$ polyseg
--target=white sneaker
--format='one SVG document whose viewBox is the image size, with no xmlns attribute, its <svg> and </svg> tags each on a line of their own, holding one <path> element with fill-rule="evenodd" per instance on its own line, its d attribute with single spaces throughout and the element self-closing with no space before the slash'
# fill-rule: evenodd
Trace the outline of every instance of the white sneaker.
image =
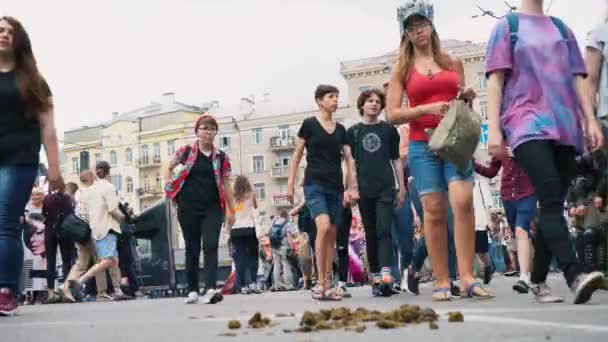
<svg viewBox="0 0 608 342">
<path fill-rule="evenodd" d="M 203 303 L 206 304 L 215 304 L 221 302 L 223 299 L 223 295 L 221 294 L 221 290 L 217 289 L 208 289 L 202 299 Z"/>
<path fill-rule="evenodd" d="M 185 300 L 185 304 L 194 304 L 198 303 L 199 297 L 197 292 L 191 291 L 193 292 L 189 292 L 187 297 Z"/>
<path fill-rule="evenodd" d="M 544 304 L 549 303 L 560 303 L 565 300 L 561 297 L 551 295 L 551 290 L 545 282 L 541 284 L 532 284 L 530 288 L 531 293 L 536 303 Z"/>
<path fill-rule="evenodd" d="M 405 291 L 406 292 L 411 293 L 411 292 L 408 286 L 408 268 L 407 268 L 403 270 L 401 277 L 401 283 L 400 285 L 401 291 Z"/>
</svg>

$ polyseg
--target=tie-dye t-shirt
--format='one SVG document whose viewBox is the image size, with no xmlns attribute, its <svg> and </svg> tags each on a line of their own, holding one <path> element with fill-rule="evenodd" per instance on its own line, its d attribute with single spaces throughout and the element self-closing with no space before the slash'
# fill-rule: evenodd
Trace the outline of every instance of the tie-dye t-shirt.
<svg viewBox="0 0 608 342">
<path fill-rule="evenodd" d="M 518 40 L 515 45 L 514 56 L 512 55 L 509 25 L 506 19 L 501 19 L 495 28 L 488 43 L 486 59 L 486 70 L 487 76 L 496 71 L 504 71 L 506 80 L 503 92 L 500 120 L 507 144 L 514 149 L 524 142 L 535 140 L 552 140 L 561 145 L 574 146 L 580 154 L 583 150 L 583 136 L 579 104 L 574 87 L 574 75 L 586 76 L 586 68 L 575 37 L 568 27 L 568 40 L 563 39 L 557 27 L 549 17 L 521 14 L 517 14 L 519 18 Z"/>
</svg>

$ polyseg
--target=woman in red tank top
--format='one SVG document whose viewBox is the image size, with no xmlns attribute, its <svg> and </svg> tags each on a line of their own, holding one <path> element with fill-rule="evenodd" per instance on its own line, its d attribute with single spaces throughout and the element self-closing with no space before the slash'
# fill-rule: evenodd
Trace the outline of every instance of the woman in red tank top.
<svg viewBox="0 0 608 342">
<path fill-rule="evenodd" d="M 425 235 L 434 274 L 436 281 L 433 292 L 433 299 L 442 301 L 451 299 L 447 249 L 447 201 L 449 197 L 454 217 L 455 241 L 460 279 L 460 292 L 467 297 L 491 298 L 492 294 L 481 286 L 473 274 L 473 266 L 475 241 L 473 207 L 473 181 L 472 165 L 463 172 L 450 162 L 441 159 L 428 148 L 428 131 L 437 127 L 450 104 L 460 93 L 461 99 L 472 101 L 475 96 L 473 89 L 464 89 L 464 69 L 462 61 L 457 58 L 452 58 L 440 49 L 440 41 L 432 23 L 433 6 L 422 0 L 408 2 L 399 11 L 403 32 L 400 50 L 388 91 L 387 112 L 388 119 L 395 124 L 409 123 L 410 127 L 408 162 L 414 183 L 419 191 L 423 206 Z M 402 108 L 403 94 L 407 94 L 409 105 Z"/>
</svg>

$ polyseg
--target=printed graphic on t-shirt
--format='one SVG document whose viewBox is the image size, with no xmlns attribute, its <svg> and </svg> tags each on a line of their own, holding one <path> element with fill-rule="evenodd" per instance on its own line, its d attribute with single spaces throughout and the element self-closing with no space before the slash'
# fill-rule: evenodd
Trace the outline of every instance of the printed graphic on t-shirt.
<svg viewBox="0 0 608 342">
<path fill-rule="evenodd" d="M 365 135 L 362 141 L 363 146 L 364 150 L 370 153 L 374 153 L 378 151 L 382 146 L 382 143 L 380 138 L 376 133 L 370 132 Z"/>
</svg>

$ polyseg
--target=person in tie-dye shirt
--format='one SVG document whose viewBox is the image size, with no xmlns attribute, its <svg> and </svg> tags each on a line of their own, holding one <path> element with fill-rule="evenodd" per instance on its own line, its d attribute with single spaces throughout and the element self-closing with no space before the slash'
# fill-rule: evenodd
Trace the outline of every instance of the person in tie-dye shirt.
<svg viewBox="0 0 608 342">
<path fill-rule="evenodd" d="M 590 97 L 585 92 L 586 69 L 575 37 L 570 29 L 564 24 L 565 38 L 560 29 L 561 22 L 543 15 L 543 0 L 522 0 L 521 12 L 514 14 L 518 21 L 517 40 L 512 48 L 511 31 L 507 18 L 500 20 L 489 39 L 486 61 L 486 71 L 489 78 L 488 87 L 488 104 L 489 150 L 492 155 L 501 158 L 506 154 L 505 143 L 513 149 L 516 161 L 529 176 L 540 204 L 540 224 L 535 242 L 535 255 L 531 277 L 532 291 L 537 302 L 554 302 L 562 299 L 551 296 L 546 280 L 552 256 L 556 257 L 568 284 L 573 292 L 575 304 L 586 303 L 604 279 L 601 273 L 586 274 L 571 245 L 565 220 L 562 215 L 565 196 L 575 171 L 575 156 L 584 152 L 584 136 L 587 140 L 589 150 L 598 150 L 603 143 L 603 137 L 594 113 Z"/>
</svg>

